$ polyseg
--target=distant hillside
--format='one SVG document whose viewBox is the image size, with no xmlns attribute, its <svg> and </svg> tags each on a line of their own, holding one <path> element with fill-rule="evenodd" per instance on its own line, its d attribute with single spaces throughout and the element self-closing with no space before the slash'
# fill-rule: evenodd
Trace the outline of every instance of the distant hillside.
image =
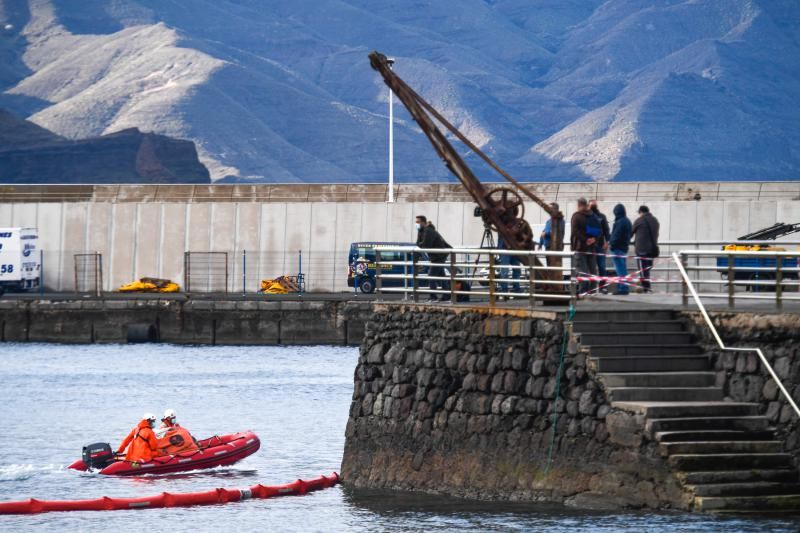
<svg viewBox="0 0 800 533">
<path fill-rule="evenodd" d="M 58 136 L 49 131 L 0 109 L 0 183 L 209 183 L 209 172 L 199 161 L 192 141 L 176 140 L 162 135 L 143 133 L 134 128 L 99 137 L 76 140 L 69 140 Z"/>
<path fill-rule="evenodd" d="M 386 180 L 388 146 L 387 89 L 368 65 L 367 52 L 376 49 L 396 58 L 395 70 L 466 134 L 520 180 L 792 180 L 800 177 L 800 2 L 792 0 L 460 0 L 389 2 L 384 0 L 9 0 L 0 2 L 0 105 L 67 139 L 95 137 L 134 127 L 192 141 L 214 180 L 290 182 L 365 182 Z M 396 101 L 395 173 L 400 182 L 452 179 L 412 120 Z M 489 173 L 471 157 L 479 177 Z"/>
</svg>

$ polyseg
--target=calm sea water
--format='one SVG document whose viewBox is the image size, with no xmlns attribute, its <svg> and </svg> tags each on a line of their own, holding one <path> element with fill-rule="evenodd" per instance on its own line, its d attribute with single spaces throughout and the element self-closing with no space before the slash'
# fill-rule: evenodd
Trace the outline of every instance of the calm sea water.
<svg viewBox="0 0 800 533">
<path fill-rule="evenodd" d="M 0 353 L 0 501 L 37 497 L 42 499 L 89 498 L 106 495 L 134 497 L 160 493 L 244 487 L 257 483 L 277 484 L 339 470 L 357 349 L 338 347 L 190 347 L 163 345 L 87 345 L 1 344 Z M 517 531 L 524 530 L 579 531 L 796 531 L 800 524 L 793 519 L 728 519 L 678 513 L 583 513 L 570 509 L 530 505 L 499 505 L 417 495 L 374 492 L 354 493 L 339 487 L 301 497 L 250 501 L 220 506 L 160 510 L 56 513 L 30 516 L 0 517 L 0 530 L 107 531 L 233 531 Z M 181 423 L 199 437 L 252 429 L 262 438 L 262 450 L 235 466 L 190 474 L 123 479 L 69 471 L 65 467 L 79 456 L 83 444 L 107 440 L 115 447 L 145 411 L 161 412 L 166 408 L 176 408 Z"/>
</svg>

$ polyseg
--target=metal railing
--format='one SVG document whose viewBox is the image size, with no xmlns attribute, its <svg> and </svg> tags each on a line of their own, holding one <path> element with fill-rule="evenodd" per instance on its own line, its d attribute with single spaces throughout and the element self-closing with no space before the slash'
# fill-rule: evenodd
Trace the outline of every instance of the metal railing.
<svg viewBox="0 0 800 533">
<path fill-rule="evenodd" d="M 576 270 L 576 252 L 518 251 L 472 247 L 445 249 L 423 249 L 412 246 L 385 245 L 374 248 L 376 256 L 368 261 L 376 273 L 371 281 L 380 293 L 399 293 L 416 301 L 423 295 L 453 302 L 469 299 L 486 299 L 492 305 L 499 299 L 528 299 L 531 306 L 538 300 L 565 300 L 576 301 L 621 284 L 636 288 L 645 280 L 641 264 L 629 267 L 627 277 L 618 277 L 611 264 L 607 264 L 607 275 L 601 276 Z M 688 289 L 670 254 L 678 254 L 682 261 L 681 267 L 694 278 L 693 283 L 704 288 L 701 296 L 726 301 L 733 308 L 737 300 L 773 300 L 779 309 L 786 301 L 800 301 L 800 251 L 746 251 L 702 249 L 664 251 L 654 262 L 649 279 L 655 293 L 680 295 L 685 306 L 688 302 Z M 688 242 L 693 245 L 707 244 L 690 241 L 668 241 L 661 244 L 662 250 Z M 530 267 L 519 263 L 519 257 L 530 257 Z M 444 260 L 430 261 L 427 254 L 441 255 Z M 636 262 L 638 258 L 628 254 L 626 262 Z M 605 258 L 611 254 L 594 254 Z M 753 242 L 744 241 L 749 247 Z"/>
<path fill-rule="evenodd" d="M 671 259 L 671 253 L 676 252 L 687 252 L 687 260 L 685 264 L 689 269 L 695 284 L 701 284 L 707 281 L 719 281 L 720 277 L 716 269 L 715 254 L 726 254 L 722 247 L 727 245 L 748 246 L 777 246 L 787 248 L 787 250 L 798 249 L 797 253 L 787 255 L 800 257 L 800 241 L 744 241 L 704 240 L 700 241 L 692 240 L 668 240 L 659 242 L 661 257 L 655 259 L 651 274 L 651 284 L 661 292 L 672 293 L 681 293 L 683 289 L 683 283 L 679 272 Z M 628 270 L 633 272 L 637 271 L 634 256 L 630 254 Z M 727 285 L 718 283 L 718 292 L 728 294 Z M 613 270 L 610 259 L 608 263 L 609 270 Z"/>
<path fill-rule="evenodd" d="M 672 258 L 683 279 L 684 283 L 701 313 L 706 323 L 720 348 L 725 351 L 750 352 L 755 352 L 780 390 L 800 419 L 800 410 L 763 353 L 760 348 L 729 347 L 725 345 L 710 318 L 693 283 L 688 274 L 681 257 L 678 253 L 673 253 Z"/>
<path fill-rule="evenodd" d="M 706 298 L 727 299 L 728 307 L 734 307 L 736 299 L 757 300 L 774 300 L 777 307 L 781 308 L 784 301 L 800 301 L 800 297 L 797 293 L 800 286 L 800 252 L 778 251 L 748 251 L 724 250 L 720 251 L 700 250 L 683 250 L 677 253 L 681 263 L 681 271 L 713 274 L 704 278 L 698 274 L 693 282 L 700 287 L 712 287 L 699 295 Z M 682 300 L 685 306 L 688 302 L 688 287 L 684 282 Z M 700 264 L 702 259 L 713 259 L 712 264 Z M 696 258 L 695 265 L 689 265 L 690 258 Z"/>
<path fill-rule="evenodd" d="M 400 293 L 416 302 L 422 295 L 454 303 L 471 300 L 476 297 L 488 300 L 490 305 L 494 305 L 498 299 L 527 299 L 530 306 L 534 306 L 537 301 L 560 301 L 573 304 L 577 297 L 575 280 L 574 261 L 570 261 L 568 266 L 563 265 L 573 256 L 571 252 L 541 251 L 522 251 L 499 249 L 471 248 L 426 249 L 412 246 L 386 246 L 375 247 L 375 272 L 376 290 L 380 293 Z M 444 256 L 443 260 L 431 261 L 430 255 Z M 521 262 L 521 258 L 527 258 L 527 265 Z"/>
<path fill-rule="evenodd" d="M 163 256 L 143 252 L 150 249 L 140 245 L 138 255 L 131 255 L 136 247 L 128 242 L 128 248 L 87 250 L 83 249 L 40 249 L 41 273 L 39 287 L 41 292 L 116 291 L 119 286 L 143 277 L 168 278 L 180 285 L 183 292 L 201 293 L 206 291 L 247 295 L 260 293 L 262 280 L 303 274 L 307 292 L 340 292 L 353 290 L 351 249 L 286 248 L 272 251 L 258 249 L 223 249 L 212 256 L 190 248 L 188 261 L 184 249 L 166 250 Z M 752 299 L 774 299 L 780 305 L 798 299 L 798 266 L 791 261 L 794 256 L 800 257 L 800 250 L 794 252 L 800 241 L 766 241 L 762 243 L 785 248 L 780 266 L 780 283 L 776 283 L 778 276 L 778 264 L 773 257 L 774 272 L 739 267 L 739 260 L 749 258 L 741 252 L 730 252 L 733 258 L 724 268 L 717 265 L 718 258 L 725 261 L 728 256 L 721 246 L 731 241 L 661 241 L 661 258 L 656 259 L 651 274 L 652 289 L 658 294 L 673 294 L 678 300 L 686 294 L 680 274 L 671 258 L 672 252 L 685 253 L 685 265 L 695 285 L 717 302 L 735 304 Z M 499 259 L 513 254 L 507 250 L 494 250 L 493 255 L 478 246 L 458 246 L 455 261 L 462 277 L 469 273 L 482 278 L 477 281 L 463 280 L 472 284 L 474 299 L 488 298 L 489 261 L 495 262 L 492 274 L 497 282 L 491 287 L 495 297 L 524 298 L 529 291 L 530 273 L 524 265 L 503 265 Z M 571 252 L 512 252 L 537 257 L 544 266 L 548 255 L 552 261 L 560 258 L 563 279 L 572 279 L 573 274 L 584 276 L 583 272 L 573 272 Z M 516 271 L 521 279 L 520 293 L 502 290 L 504 277 Z M 632 291 L 640 284 L 635 257 L 629 255 L 626 262 Z M 102 254 L 102 267 L 91 267 L 91 263 L 76 263 L 75 255 Z M 608 280 L 601 282 L 613 291 L 616 284 L 613 262 L 607 257 Z M 429 266 L 423 257 L 417 257 L 417 274 L 421 277 Z M 473 267 L 477 256 L 483 272 L 477 275 Z M 540 283 L 533 286 L 534 295 L 544 292 Z M 734 277 L 727 276 L 728 264 L 733 264 Z M 377 281 L 371 269 L 370 281 L 374 289 Z M 744 241 L 742 245 L 760 244 L 758 241 Z M 751 279 L 738 279 L 748 271 Z M 394 280 L 395 287 L 405 285 Z M 449 291 L 438 296 L 450 297 Z M 445 268 L 451 260 L 447 256 Z"/>
<path fill-rule="evenodd" d="M 799 299 L 786 293 L 798 290 L 798 273 L 796 259 L 800 259 L 800 241 L 702 241 L 675 240 L 658 242 L 661 252 L 660 257 L 653 260 L 653 266 L 649 271 L 649 281 L 655 292 L 670 294 L 682 294 L 684 305 L 689 298 L 679 271 L 670 257 L 672 253 L 685 254 L 684 265 L 696 284 L 703 286 L 705 295 L 711 298 L 728 300 L 729 306 L 734 307 L 736 298 L 761 300 L 775 299 L 779 307 L 785 301 Z M 782 260 L 759 268 L 739 263 L 749 254 L 763 254 L 761 259 L 766 258 L 772 253 L 783 255 Z M 722 250 L 727 244 L 745 247 L 762 246 L 783 247 L 790 251 L 780 252 L 755 252 Z M 605 259 L 609 278 L 604 284 L 613 284 L 615 275 L 610 253 L 597 255 L 599 260 Z M 627 255 L 628 272 L 636 279 L 641 267 L 634 255 Z M 634 279 L 629 283 L 635 287 L 638 282 Z M 776 285 L 775 277 L 782 281 Z M 790 250 L 797 248 L 796 252 Z"/>
</svg>

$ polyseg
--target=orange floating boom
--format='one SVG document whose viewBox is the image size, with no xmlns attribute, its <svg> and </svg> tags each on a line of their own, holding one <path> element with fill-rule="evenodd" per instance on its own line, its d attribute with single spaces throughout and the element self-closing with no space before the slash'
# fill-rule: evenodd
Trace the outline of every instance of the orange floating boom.
<svg viewBox="0 0 800 533">
<path fill-rule="evenodd" d="M 267 486 L 258 484 L 246 489 L 228 489 L 220 488 L 204 492 L 184 493 L 175 494 L 166 492 L 148 497 L 128 498 L 119 498 L 103 497 L 94 499 L 50 501 L 33 499 L 15 502 L 0 503 L 0 514 L 29 514 L 64 511 L 100 511 L 179 507 L 221 504 L 255 498 L 264 499 L 282 496 L 297 495 L 332 487 L 339 482 L 339 475 L 335 472 L 330 476 L 323 476 L 310 480 L 299 480 L 285 485 Z"/>
</svg>

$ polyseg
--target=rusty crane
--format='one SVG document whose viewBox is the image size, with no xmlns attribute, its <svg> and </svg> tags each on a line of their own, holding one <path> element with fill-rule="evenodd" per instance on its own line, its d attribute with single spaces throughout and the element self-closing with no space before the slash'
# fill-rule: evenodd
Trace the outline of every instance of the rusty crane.
<svg viewBox="0 0 800 533">
<path fill-rule="evenodd" d="M 509 249 L 520 250 L 533 250 L 534 237 L 531 227 L 524 218 L 524 206 L 522 194 L 528 197 L 550 215 L 552 228 L 551 249 L 558 250 L 563 249 L 563 236 L 560 231 L 563 215 L 541 199 L 507 173 L 460 132 L 392 70 L 388 58 L 375 50 L 369 56 L 371 67 L 381 74 L 386 84 L 401 101 L 427 137 L 440 157 L 473 198 L 480 208 L 484 222 L 502 236 Z M 437 126 L 433 119 L 439 122 L 513 186 L 487 188 L 475 175 Z M 561 275 L 552 271 L 537 271 L 537 279 L 549 279 Z M 528 266 L 528 257 L 522 256 L 519 260 Z M 550 261 L 551 265 L 560 265 L 560 257 L 558 261 Z"/>
</svg>

